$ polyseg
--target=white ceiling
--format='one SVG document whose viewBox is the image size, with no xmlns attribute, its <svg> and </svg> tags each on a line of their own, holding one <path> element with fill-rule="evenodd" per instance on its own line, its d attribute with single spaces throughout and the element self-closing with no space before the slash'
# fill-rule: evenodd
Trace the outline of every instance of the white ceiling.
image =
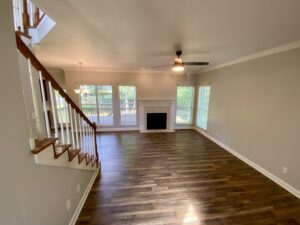
<svg viewBox="0 0 300 225">
<path fill-rule="evenodd" d="M 85 68 L 98 69 L 137 70 L 144 68 L 172 63 L 175 56 L 175 46 L 180 45 L 183 51 L 183 61 L 210 61 L 210 67 L 192 67 L 197 70 L 205 69 L 267 49 L 291 42 L 300 40 L 300 0 L 294 0 L 162 0 L 35 0 L 57 24 L 41 43 L 37 51 L 38 57 L 49 67 L 56 67 L 65 69 L 78 68 L 78 61 L 82 61 Z"/>
</svg>

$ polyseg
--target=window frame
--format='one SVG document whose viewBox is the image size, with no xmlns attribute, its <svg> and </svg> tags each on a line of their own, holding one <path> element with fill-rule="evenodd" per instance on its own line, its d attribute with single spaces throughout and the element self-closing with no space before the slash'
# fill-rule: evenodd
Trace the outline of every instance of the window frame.
<svg viewBox="0 0 300 225">
<path fill-rule="evenodd" d="M 114 89 L 113 85 L 109 84 L 82 84 L 84 85 L 80 85 L 80 87 L 83 86 L 94 86 L 95 95 L 96 101 L 96 118 L 97 116 L 96 122 L 97 120 L 96 125 L 99 126 L 103 126 L 108 127 L 113 126 L 115 125 L 114 114 L 115 114 L 114 109 Z M 110 86 L 111 88 L 112 94 L 112 107 L 111 109 L 113 114 L 112 118 L 112 123 L 110 124 L 100 124 L 100 108 L 98 94 L 98 86 Z M 80 106 L 81 109 L 84 113 L 84 108 L 82 106 L 85 104 L 82 104 L 82 99 L 81 94 L 79 94 L 79 98 Z"/>
<path fill-rule="evenodd" d="M 117 88 L 118 102 L 118 116 L 119 120 L 118 122 L 120 127 L 135 127 L 139 125 L 138 116 L 139 111 L 137 110 L 139 109 L 138 104 L 138 98 L 137 100 L 138 93 L 137 86 L 132 84 L 118 84 Z M 120 91 L 120 87 L 122 87 L 123 86 L 130 86 L 135 87 L 135 107 L 136 111 L 135 118 L 135 124 L 122 124 L 121 119 L 121 104 Z"/>
<path fill-rule="evenodd" d="M 197 89 L 197 107 L 196 118 L 196 123 L 195 123 L 197 127 L 203 129 L 203 130 L 207 130 L 209 114 L 209 110 L 211 91 L 211 85 L 199 85 Z M 207 109 L 203 107 L 200 107 L 203 105 L 200 103 L 201 97 L 201 88 L 205 88 L 209 87 L 209 92 L 207 102 Z M 201 111 L 205 111 L 207 115 L 206 120 L 206 124 L 204 125 L 200 123 L 200 115 Z"/>
<path fill-rule="evenodd" d="M 176 88 L 176 97 L 175 114 L 175 125 L 181 126 L 188 125 L 193 125 L 194 121 L 195 102 L 195 86 L 191 85 L 178 85 Z M 193 89 L 193 93 L 191 110 L 191 118 L 189 123 L 178 123 L 177 120 L 177 93 L 178 87 L 189 87 Z"/>
</svg>

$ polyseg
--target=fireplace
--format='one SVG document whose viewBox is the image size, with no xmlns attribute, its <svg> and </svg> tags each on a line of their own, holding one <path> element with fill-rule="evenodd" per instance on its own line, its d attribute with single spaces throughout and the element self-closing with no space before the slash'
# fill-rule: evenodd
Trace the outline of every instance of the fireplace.
<svg viewBox="0 0 300 225">
<path fill-rule="evenodd" d="M 167 113 L 147 113 L 147 130 L 163 129 L 163 130 L 167 129 Z"/>
<path fill-rule="evenodd" d="M 149 132 L 174 132 L 175 114 L 175 102 L 174 100 L 160 99 L 158 100 L 156 99 L 138 100 L 139 108 L 139 122 L 140 132 L 144 133 Z"/>
</svg>

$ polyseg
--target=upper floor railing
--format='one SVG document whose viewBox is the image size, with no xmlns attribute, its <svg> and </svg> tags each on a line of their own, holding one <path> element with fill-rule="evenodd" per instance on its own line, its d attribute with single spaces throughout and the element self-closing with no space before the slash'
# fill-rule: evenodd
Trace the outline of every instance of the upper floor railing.
<svg viewBox="0 0 300 225">
<path fill-rule="evenodd" d="M 31 1 L 27 0 L 13 0 L 13 4 L 14 22 L 15 31 L 23 33 L 23 34 L 28 35 L 28 29 L 31 28 L 36 28 L 45 15 L 45 14 L 41 9 L 34 5 Z"/>
</svg>

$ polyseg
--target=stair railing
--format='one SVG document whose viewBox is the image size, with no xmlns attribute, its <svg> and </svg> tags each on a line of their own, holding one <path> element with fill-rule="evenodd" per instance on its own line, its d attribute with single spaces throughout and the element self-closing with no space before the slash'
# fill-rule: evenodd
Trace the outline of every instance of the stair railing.
<svg viewBox="0 0 300 225">
<path fill-rule="evenodd" d="M 21 39 L 18 33 L 16 33 L 16 38 L 17 48 L 28 61 L 28 65 L 30 78 L 32 82 L 34 74 L 31 72 L 33 66 L 38 71 L 40 90 L 37 90 L 33 83 L 31 85 L 34 111 L 37 130 L 45 130 L 46 137 L 43 139 L 56 139 L 56 145 L 58 150 L 60 145 L 62 150 L 67 144 L 72 149 L 79 151 L 79 155 L 86 157 L 87 161 L 91 160 L 98 164 L 99 158 L 97 150 L 96 128 L 96 124 L 91 122 L 78 106 L 73 101 L 60 86 Z M 38 98 L 42 98 L 42 104 L 43 118 L 40 118 L 39 113 L 40 108 L 38 106 Z M 48 92 L 50 96 L 50 100 L 48 97 L 48 103 L 50 102 L 50 107 L 47 103 L 46 95 Z M 50 120 L 47 108 L 50 108 L 52 120 Z M 40 129 L 39 129 L 40 126 L 44 126 Z M 38 92 L 40 92 L 40 97 L 38 93 Z"/>
<path fill-rule="evenodd" d="M 27 0 L 13 0 L 13 5 L 14 23 L 15 31 L 25 35 L 28 35 L 28 29 L 31 28 L 36 28 L 40 22 L 43 18 L 45 14 L 41 9 L 34 5 L 31 1 Z"/>
</svg>

